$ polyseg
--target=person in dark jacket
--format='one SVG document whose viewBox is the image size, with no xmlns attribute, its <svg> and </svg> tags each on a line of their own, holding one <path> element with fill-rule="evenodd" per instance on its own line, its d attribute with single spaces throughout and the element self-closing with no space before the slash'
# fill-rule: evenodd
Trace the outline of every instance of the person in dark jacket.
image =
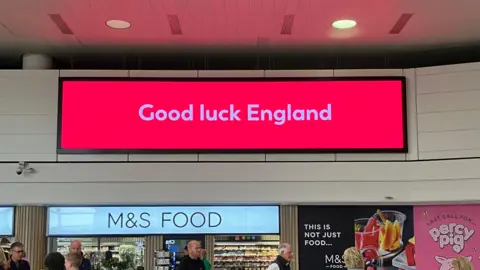
<svg viewBox="0 0 480 270">
<path fill-rule="evenodd" d="M 72 253 L 77 253 L 81 255 L 82 256 L 82 260 L 79 270 L 92 270 L 92 268 L 90 260 L 84 257 L 82 251 L 82 245 L 81 241 L 77 240 L 74 240 L 73 242 L 72 240 L 69 249 L 69 251 Z"/>
<path fill-rule="evenodd" d="M 112 251 L 109 250 L 105 252 L 105 259 L 106 261 L 110 261 L 113 260 L 113 255 Z"/>
<path fill-rule="evenodd" d="M 187 244 L 184 248 L 184 255 L 182 259 L 183 259 L 187 257 L 188 257 L 188 248 Z"/>
<path fill-rule="evenodd" d="M 30 266 L 29 262 L 23 259 L 25 256 L 25 247 L 22 243 L 18 242 L 15 242 L 11 244 L 10 248 L 12 255 L 11 253 L 10 264 L 10 270 L 30 270 Z"/>
<path fill-rule="evenodd" d="M 45 257 L 44 264 L 44 268 L 47 270 L 65 270 L 65 259 L 63 255 L 61 253 L 57 252 L 51 252 Z"/>
<path fill-rule="evenodd" d="M 293 258 L 293 249 L 291 244 L 287 243 L 281 243 L 278 250 L 279 255 L 277 257 L 270 265 L 267 270 L 290 270 L 290 263 Z"/>
<path fill-rule="evenodd" d="M 205 266 L 204 263 L 200 257 L 201 247 L 200 242 L 198 241 L 193 240 L 189 242 L 187 246 L 188 250 L 188 256 L 183 259 L 180 264 L 179 270 L 205 270 Z"/>
</svg>

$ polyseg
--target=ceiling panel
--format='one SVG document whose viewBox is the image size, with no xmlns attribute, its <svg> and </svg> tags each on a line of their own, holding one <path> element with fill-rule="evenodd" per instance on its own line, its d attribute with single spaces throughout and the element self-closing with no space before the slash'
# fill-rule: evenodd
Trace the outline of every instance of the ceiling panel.
<svg viewBox="0 0 480 270">
<path fill-rule="evenodd" d="M 151 5 L 149 0 L 124 0 L 120 1 L 114 0 L 110 0 L 94 1 L 90 0 L 89 8 L 83 12 L 89 17 L 89 20 L 82 19 L 76 16 L 75 25 L 80 29 L 76 33 L 84 43 L 101 44 L 114 44 L 121 42 L 129 45 L 134 44 L 142 44 L 151 45 L 161 41 L 162 36 L 165 36 L 168 31 L 165 16 L 159 16 L 161 13 L 155 6 Z M 108 20 L 124 20 L 131 23 L 130 29 L 111 29 L 105 25 Z"/>
<path fill-rule="evenodd" d="M 36 45 L 76 45 L 78 40 L 83 45 L 106 45 L 111 46 L 134 45 L 166 45 L 179 43 L 189 45 L 256 45 L 259 40 L 264 44 L 274 45 L 279 44 L 314 45 L 356 46 L 365 45 L 388 46 L 420 45 L 427 46 L 447 44 L 458 42 L 466 43 L 480 41 L 479 17 L 480 0 L 433 1 L 404 0 L 400 1 L 372 0 L 339 0 L 335 1 L 323 0 L 26 0 L 0 1 L 0 20 L 6 27 L 0 26 L 0 46 L 13 41 L 25 47 Z M 332 29 L 331 24 L 335 19 L 354 18 L 358 24 L 355 29 L 342 31 Z M 389 31 L 404 12 L 414 14 L 400 34 L 390 36 Z M 73 31 L 75 35 L 63 35 L 47 14 L 59 14 Z M 110 19 L 126 20 L 132 24 L 131 28 L 124 30 L 114 30 L 105 26 L 105 22 Z M 282 23 L 285 15 L 295 15 L 291 35 L 281 35 Z M 183 35 L 172 35 L 167 15 L 177 15 Z"/>
<path fill-rule="evenodd" d="M 227 10 L 227 4 L 230 0 L 211 0 L 212 12 L 214 20 L 214 27 L 213 32 L 210 43 L 218 43 L 220 39 L 226 38 L 230 39 L 233 34 L 232 31 L 233 31 L 230 24 L 229 18 L 226 12 Z M 263 1 L 259 0 L 257 1 Z"/>
<path fill-rule="evenodd" d="M 225 0 L 224 4 L 225 10 L 224 12 L 226 17 L 226 23 L 225 25 L 227 29 L 227 31 L 225 34 L 225 39 L 226 43 L 230 44 L 235 41 L 235 40 L 238 35 L 238 30 L 237 26 L 238 14 L 237 5 L 238 7 L 238 1 L 242 1 L 240 0 Z M 219 36 L 217 39 L 217 41 L 221 39 Z"/>
<path fill-rule="evenodd" d="M 212 28 L 213 24 L 209 24 L 207 18 L 211 16 L 211 11 L 205 4 L 206 1 L 188 0 L 181 0 L 182 5 L 181 9 L 182 15 L 182 25 L 184 25 L 186 36 L 203 43 L 209 39 L 210 35 L 214 35 Z"/>
<path fill-rule="evenodd" d="M 16 39 L 15 38 L 14 34 L 11 29 L 9 29 L 1 20 L 0 22 L 0 40 L 4 42 L 12 42 Z"/>
<path fill-rule="evenodd" d="M 236 36 L 232 38 L 234 39 L 233 42 L 234 44 L 236 38 L 240 44 L 251 44 L 253 45 L 257 43 L 258 38 L 261 34 L 262 29 L 258 26 L 262 23 L 256 24 L 254 8 L 256 7 L 255 4 L 252 4 L 252 1 L 248 0 L 240 1 L 242 0 L 237 0 L 236 5 Z"/>
</svg>

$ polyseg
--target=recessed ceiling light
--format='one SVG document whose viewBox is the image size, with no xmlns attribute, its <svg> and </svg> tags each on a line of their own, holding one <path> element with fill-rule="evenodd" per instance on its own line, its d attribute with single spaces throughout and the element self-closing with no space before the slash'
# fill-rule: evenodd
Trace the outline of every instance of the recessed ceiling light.
<svg viewBox="0 0 480 270">
<path fill-rule="evenodd" d="M 334 28 L 339 29 L 347 29 L 355 27 L 357 25 L 356 21 L 352 20 L 344 19 L 346 20 L 338 20 L 333 22 L 332 25 Z"/>
<path fill-rule="evenodd" d="M 127 29 L 131 27 L 131 24 L 129 22 L 121 20 L 110 20 L 106 22 L 106 24 L 107 26 L 113 29 Z"/>
</svg>

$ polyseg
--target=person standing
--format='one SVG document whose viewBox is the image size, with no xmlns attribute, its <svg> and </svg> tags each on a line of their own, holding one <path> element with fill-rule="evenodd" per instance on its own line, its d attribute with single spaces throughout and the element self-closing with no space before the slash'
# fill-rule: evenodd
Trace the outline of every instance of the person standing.
<svg viewBox="0 0 480 270">
<path fill-rule="evenodd" d="M 65 256 L 65 270 L 79 270 L 81 266 L 83 258 L 83 256 L 78 253 L 75 253 L 71 252 Z"/>
<path fill-rule="evenodd" d="M 84 257 L 82 251 L 82 245 L 81 241 L 77 240 L 73 240 L 75 241 L 71 241 L 69 249 L 70 254 L 71 253 L 76 253 L 80 255 L 82 259 L 81 262 L 81 266 L 80 264 L 79 270 L 92 270 L 92 268 L 90 260 Z"/>
<path fill-rule="evenodd" d="M 193 240 L 187 243 L 188 256 L 183 259 L 180 264 L 179 270 L 205 270 L 205 266 L 204 263 L 200 257 L 201 253 L 201 246 L 199 241 L 198 241 Z"/>
<path fill-rule="evenodd" d="M 25 247 L 22 243 L 18 242 L 15 242 L 11 244 L 10 248 L 11 252 L 10 265 L 10 270 L 30 270 L 30 266 L 29 262 L 23 259 L 25 256 Z"/>
<path fill-rule="evenodd" d="M 201 253 L 200 260 L 201 258 L 203 262 L 205 267 L 205 270 L 211 270 L 211 264 L 206 257 L 206 251 L 205 249 L 201 249 Z"/>
<path fill-rule="evenodd" d="M 57 252 L 51 252 L 53 253 L 49 253 L 45 258 L 44 263 L 44 269 L 51 270 L 65 270 L 65 259 L 63 255 L 61 253 Z"/>
<path fill-rule="evenodd" d="M 187 257 L 188 257 L 188 248 L 187 244 L 184 248 L 184 252 L 183 255 L 182 260 Z"/>
<path fill-rule="evenodd" d="M 287 243 L 283 243 L 279 245 L 278 251 L 279 255 L 277 257 L 269 266 L 267 270 L 290 270 L 290 263 L 293 258 L 293 249 L 291 244 Z"/>
</svg>

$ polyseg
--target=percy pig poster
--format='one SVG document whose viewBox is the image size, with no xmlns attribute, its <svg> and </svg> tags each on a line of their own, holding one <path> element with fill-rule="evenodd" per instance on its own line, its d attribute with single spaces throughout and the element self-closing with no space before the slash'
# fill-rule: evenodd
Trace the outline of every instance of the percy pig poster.
<svg viewBox="0 0 480 270">
<path fill-rule="evenodd" d="M 416 265 L 416 269 L 425 270 L 451 270 L 451 260 L 459 256 L 464 256 L 472 262 L 476 269 L 480 269 L 480 205 L 439 205 L 435 206 L 414 206 L 414 226 L 416 241 L 415 251 Z"/>
</svg>

